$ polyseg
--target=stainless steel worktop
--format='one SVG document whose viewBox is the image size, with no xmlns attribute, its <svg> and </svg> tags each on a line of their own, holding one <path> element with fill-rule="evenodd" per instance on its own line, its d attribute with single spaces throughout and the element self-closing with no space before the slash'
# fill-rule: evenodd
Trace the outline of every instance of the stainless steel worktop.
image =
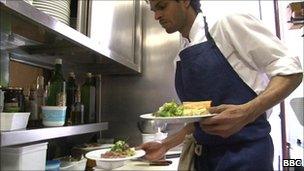
<svg viewBox="0 0 304 171">
<path fill-rule="evenodd" d="M 28 143 L 45 140 L 57 138 L 62 137 L 77 135 L 95 132 L 97 132 L 108 129 L 108 124 L 107 122 L 104 122 L 100 123 L 88 124 L 72 126 L 54 127 L 45 128 L 33 129 L 26 130 L 6 131 L 1 131 L 1 147 L 20 144 Z"/>
</svg>

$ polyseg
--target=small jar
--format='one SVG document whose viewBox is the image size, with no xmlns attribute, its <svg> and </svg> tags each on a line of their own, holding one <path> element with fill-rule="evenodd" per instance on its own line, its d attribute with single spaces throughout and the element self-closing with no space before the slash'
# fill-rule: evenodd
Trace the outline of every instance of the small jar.
<svg viewBox="0 0 304 171">
<path fill-rule="evenodd" d="M 4 112 L 21 112 L 25 111 L 25 102 L 23 93 L 23 89 L 19 87 L 9 87 L 5 89 L 4 90 Z"/>
</svg>

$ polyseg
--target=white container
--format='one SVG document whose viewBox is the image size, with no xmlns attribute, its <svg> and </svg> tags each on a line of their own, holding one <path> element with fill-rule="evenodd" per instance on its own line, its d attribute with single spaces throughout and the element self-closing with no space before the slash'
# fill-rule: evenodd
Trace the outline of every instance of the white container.
<svg viewBox="0 0 304 171">
<path fill-rule="evenodd" d="M 52 127 L 57 126 L 63 126 L 65 122 L 66 112 L 66 106 L 42 106 L 42 121 L 44 126 Z"/>
<path fill-rule="evenodd" d="M 25 129 L 27 125 L 30 113 L 27 112 L 23 113 L 24 112 L 20 112 L 16 113 L 0 113 L 1 117 L 1 131 L 8 131 L 12 130 Z"/>
<path fill-rule="evenodd" d="M 150 142 L 151 141 L 155 141 L 156 135 L 157 134 L 142 134 L 142 143 Z"/>
<path fill-rule="evenodd" d="M 78 161 L 73 161 L 69 162 L 61 161 L 60 170 L 64 170 L 79 171 L 85 171 L 87 159 L 85 158 L 82 159 Z"/>
<path fill-rule="evenodd" d="M 144 143 L 152 141 L 160 141 L 166 138 L 168 134 L 169 133 L 156 132 L 158 133 L 152 134 L 142 134 L 142 143 Z"/>
<path fill-rule="evenodd" d="M 1 170 L 45 170 L 47 147 L 47 141 L 46 143 L 42 143 L 29 145 L 21 145 L 1 148 Z"/>
</svg>

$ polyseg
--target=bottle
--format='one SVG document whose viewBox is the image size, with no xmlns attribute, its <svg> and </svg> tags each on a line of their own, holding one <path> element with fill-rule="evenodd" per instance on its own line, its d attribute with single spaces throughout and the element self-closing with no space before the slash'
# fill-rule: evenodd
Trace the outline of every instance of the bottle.
<svg viewBox="0 0 304 171">
<path fill-rule="evenodd" d="M 33 84 L 30 88 L 29 100 L 30 104 L 30 117 L 29 119 L 34 122 L 38 120 L 38 112 L 37 97 L 37 92 L 35 84 L 34 86 Z"/>
<path fill-rule="evenodd" d="M 36 89 L 37 99 L 38 115 L 38 120 L 41 121 L 42 119 L 42 109 L 41 107 L 45 105 L 45 101 L 44 92 L 45 92 L 44 85 L 44 77 L 42 76 L 38 76 L 36 82 Z"/>
<path fill-rule="evenodd" d="M 30 94 L 30 90 L 31 86 L 27 85 L 28 86 L 25 86 L 24 90 L 25 104 L 25 111 L 28 112 L 30 111 L 30 99 L 29 101 Z"/>
<path fill-rule="evenodd" d="M 92 74 L 90 73 L 86 73 L 87 77 L 85 82 L 81 89 L 81 98 L 82 102 L 84 105 L 85 110 L 84 115 L 85 113 L 84 119 L 85 123 L 92 123 L 96 122 L 95 105 L 95 86 L 92 78 Z"/>
<path fill-rule="evenodd" d="M 67 92 L 67 102 L 66 104 L 67 106 L 66 119 L 70 118 L 71 109 L 73 105 L 75 102 L 76 92 L 77 88 L 76 85 L 76 81 L 74 72 L 70 72 L 69 75 L 67 83 L 66 94 Z"/>
<path fill-rule="evenodd" d="M 49 106 L 65 106 L 66 102 L 65 87 L 65 81 L 63 77 L 62 70 L 62 59 L 57 58 L 55 61 L 55 65 L 54 74 L 51 79 L 50 81 L 50 85 L 48 91 L 48 95 L 46 104 Z"/>
<path fill-rule="evenodd" d="M 101 76 L 102 75 L 99 74 L 95 75 L 95 79 L 96 91 L 96 96 L 95 98 L 96 102 L 95 100 L 96 106 L 96 120 L 97 124 L 99 122 L 101 122 L 101 112 L 102 110 L 101 105 L 102 87 L 102 83 Z"/>
<path fill-rule="evenodd" d="M 80 86 L 78 86 L 75 94 L 75 103 L 72 105 L 71 110 L 70 120 L 72 125 L 83 124 L 84 124 L 84 106 L 81 102 L 81 95 Z"/>
</svg>

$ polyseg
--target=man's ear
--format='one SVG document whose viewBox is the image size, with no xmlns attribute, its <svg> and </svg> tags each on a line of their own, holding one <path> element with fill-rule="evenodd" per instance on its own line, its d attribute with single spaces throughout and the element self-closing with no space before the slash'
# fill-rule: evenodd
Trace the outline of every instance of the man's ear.
<svg viewBox="0 0 304 171">
<path fill-rule="evenodd" d="M 184 5 L 186 5 L 184 6 L 188 8 L 190 5 L 190 1 L 192 0 L 182 0 Z"/>
</svg>

